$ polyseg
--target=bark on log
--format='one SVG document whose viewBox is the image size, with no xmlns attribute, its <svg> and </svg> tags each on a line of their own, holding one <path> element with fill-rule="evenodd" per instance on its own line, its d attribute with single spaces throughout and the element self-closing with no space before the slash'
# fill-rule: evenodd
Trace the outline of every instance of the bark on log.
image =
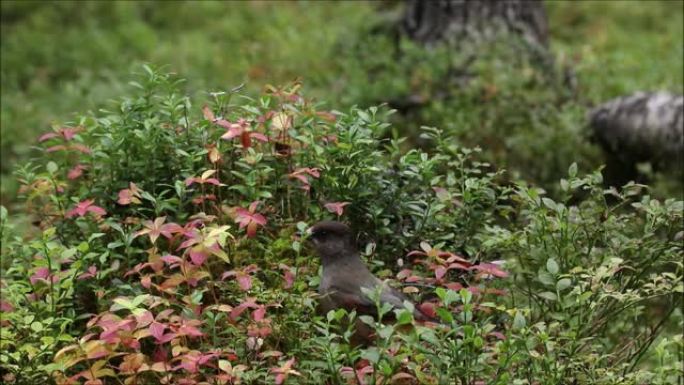
<svg viewBox="0 0 684 385">
<path fill-rule="evenodd" d="M 606 102 L 590 111 L 589 118 L 592 134 L 606 154 L 607 167 L 606 171 L 608 183 L 615 186 L 622 185 L 630 180 L 639 180 L 635 164 L 643 162 L 650 162 L 656 170 L 660 169 L 681 167 L 684 159 L 684 96 L 665 92 L 638 92 L 632 95 L 620 97 Z"/>
</svg>

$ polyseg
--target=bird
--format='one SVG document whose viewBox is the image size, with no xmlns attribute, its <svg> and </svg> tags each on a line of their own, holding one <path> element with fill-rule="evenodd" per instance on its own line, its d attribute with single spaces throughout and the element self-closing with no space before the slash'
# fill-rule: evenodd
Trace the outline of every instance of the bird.
<svg viewBox="0 0 684 385">
<path fill-rule="evenodd" d="M 331 310 L 344 309 L 350 312 L 355 310 L 358 315 L 369 315 L 378 318 L 376 302 L 361 289 L 367 289 L 367 293 L 378 291 L 380 304 L 390 304 L 393 309 L 406 309 L 405 302 L 412 303 L 414 319 L 418 321 L 433 321 L 430 317 L 417 308 L 408 297 L 373 275 L 361 258 L 355 244 L 354 234 L 346 224 L 335 221 L 320 221 L 306 231 L 307 239 L 313 246 L 321 261 L 322 271 L 319 287 L 319 304 L 321 312 L 326 313 Z M 372 340 L 372 330 L 365 324 L 357 321 L 355 339 L 361 342 Z M 394 312 L 390 311 L 387 316 L 392 317 Z"/>
</svg>

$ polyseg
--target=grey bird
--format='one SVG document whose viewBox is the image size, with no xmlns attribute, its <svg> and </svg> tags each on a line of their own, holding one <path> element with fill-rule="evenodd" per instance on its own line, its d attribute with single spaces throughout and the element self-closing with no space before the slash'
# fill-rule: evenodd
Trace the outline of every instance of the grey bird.
<svg viewBox="0 0 684 385">
<path fill-rule="evenodd" d="M 316 224 L 307 230 L 309 240 L 312 244 L 321 260 L 322 266 L 322 274 L 319 289 L 321 310 L 325 313 L 331 310 L 342 308 L 348 311 L 356 310 L 358 315 L 371 315 L 377 319 L 377 308 L 375 302 L 361 289 L 379 290 L 379 299 L 382 304 L 388 303 L 395 309 L 405 309 L 404 301 L 411 302 L 405 295 L 389 286 L 371 273 L 360 257 L 351 229 L 343 223 L 334 221 L 323 221 Z M 433 320 L 414 306 L 413 317 L 419 321 L 429 321 Z M 368 330 L 359 330 L 365 327 L 357 321 L 357 336 L 363 340 L 368 338 Z M 387 314 L 391 317 L 395 314 L 391 311 Z"/>
</svg>

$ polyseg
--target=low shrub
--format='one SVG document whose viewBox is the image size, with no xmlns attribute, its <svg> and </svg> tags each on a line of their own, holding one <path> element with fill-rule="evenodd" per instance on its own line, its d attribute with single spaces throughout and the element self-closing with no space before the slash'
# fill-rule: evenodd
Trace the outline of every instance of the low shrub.
<svg viewBox="0 0 684 385">
<path fill-rule="evenodd" d="M 681 323 L 682 277 L 680 232 L 681 203 L 602 190 L 598 173 L 578 178 L 574 169 L 560 187 L 564 198 L 556 203 L 534 188 L 499 184 L 503 172 L 477 160 L 480 150 L 461 148 L 439 129 L 424 128 L 424 137 L 435 151 L 402 150 L 402 138 L 386 139 L 388 110 L 377 108 L 334 111 L 304 98 L 297 83 L 282 87 L 267 86 L 259 98 L 242 96 L 239 88 L 209 94 L 207 104 L 198 106 L 179 91 L 180 78 L 146 65 L 145 75 L 132 84 L 135 91 L 106 110 L 80 118 L 39 137 L 43 157 L 18 169 L 22 197 L 35 224 L 34 233 L 21 237 L 2 210 L 2 314 L 0 369 L 5 383 L 109 384 L 181 383 L 186 384 L 276 383 L 443 384 L 668 383 L 680 376 L 681 334 L 670 331 Z M 369 317 L 340 310 L 321 315 L 315 312 L 319 265 L 296 233 L 324 218 L 339 218 L 355 228 L 364 258 L 380 278 L 395 278 L 422 309 L 433 314 L 438 323 L 416 323 L 409 309 L 396 312 L 396 324 L 383 324 Z M 376 343 L 366 346 L 351 345 L 350 319 L 357 318 L 376 330 Z M 619 204 L 608 203 L 605 194 L 618 195 Z M 377 302 L 380 315 L 391 311 Z"/>
</svg>

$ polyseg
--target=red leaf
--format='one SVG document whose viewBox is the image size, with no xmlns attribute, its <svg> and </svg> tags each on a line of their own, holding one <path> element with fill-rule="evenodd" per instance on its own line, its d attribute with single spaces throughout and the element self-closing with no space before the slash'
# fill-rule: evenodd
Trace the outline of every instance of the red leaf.
<svg viewBox="0 0 684 385">
<path fill-rule="evenodd" d="M 251 308 L 257 308 L 260 306 L 255 303 L 255 298 L 251 297 L 248 297 L 240 304 L 231 311 L 230 316 L 231 320 L 236 320 L 246 309 Z"/>
<path fill-rule="evenodd" d="M 431 318 L 437 318 L 437 316 L 435 308 L 435 304 L 434 304 L 430 302 L 425 302 L 418 305 L 418 309 L 424 314 Z"/>
<path fill-rule="evenodd" d="M 255 212 L 257 205 L 261 202 L 255 201 L 250 204 L 249 209 L 240 208 L 236 208 L 235 211 L 236 215 L 235 222 L 238 223 L 240 228 L 244 228 L 247 227 L 247 235 L 250 239 L 256 235 L 256 231 L 259 226 L 263 226 L 267 223 L 267 219 L 262 215 Z"/>
<path fill-rule="evenodd" d="M 248 131 L 242 131 L 240 135 L 241 139 L 241 143 L 244 148 L 248 148 L 251 147 L 251 138 Z"/>
</svg>

